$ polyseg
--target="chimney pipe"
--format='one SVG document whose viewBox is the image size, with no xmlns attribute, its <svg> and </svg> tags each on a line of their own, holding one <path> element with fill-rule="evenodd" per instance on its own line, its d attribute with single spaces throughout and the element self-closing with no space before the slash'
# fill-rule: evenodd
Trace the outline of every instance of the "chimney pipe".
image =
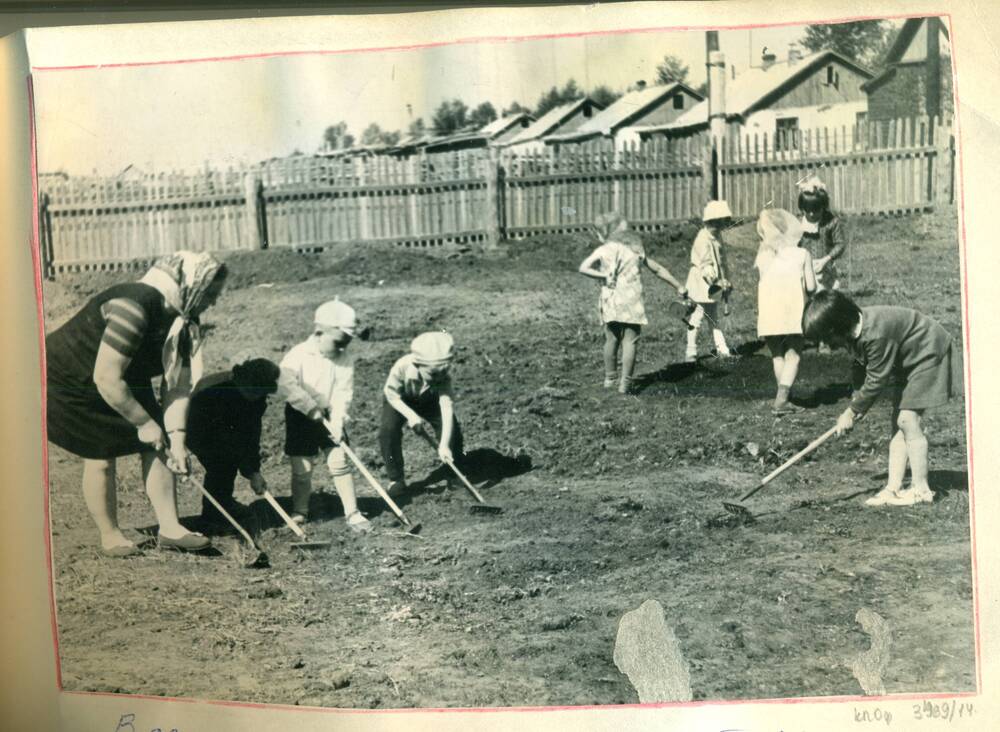
<svg viewBox="0 0 1000 732">
<path fill-rule="evenodd" d="M 710 129 L 713 137 L 722 137 L 725 132 L 726 108 L 725 86 L 726 80 L 725 65 L 725 57 L 723 53 L 718 51 L 714 51 L 709 54 L 709 101 L 708 108 Z"/>
<path fill-rule="evenodd" d="M 777 58 L 775 54 L 769 51 L 767 47 L 764 47 L 762 51 L 761 60 L 762 63 L 761 68 L 765 70 L 769 69 L 775 62 Z"/>
</svg>

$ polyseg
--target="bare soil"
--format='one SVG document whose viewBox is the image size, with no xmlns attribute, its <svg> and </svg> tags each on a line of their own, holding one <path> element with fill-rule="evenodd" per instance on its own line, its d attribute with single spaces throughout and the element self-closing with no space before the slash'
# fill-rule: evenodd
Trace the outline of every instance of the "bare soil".
<svg viewBox="0 0 1000 732">
<path fill-rule="evenodd" d="M 249 346 L 275 360 L 308 334 L 314 306 L 336 294 L 353 305 L 375 334 L 358 348 L 352 439 L 364 462 L 379 473 L 376 435 L 381 385 L 390 366 L 418 331 L 447 327 L 461 346 L 455 373 L 458 410 L 476 466 L 472 476 L 490 501 L 507 508 L 499 517 L 472 514 L 464 491 L 448 490 L 427 446 L 411 437 L 405 442 L 409 479 L 418 483 L 402 508 L 424 527 L 419 537 L 407 536 L 359 479 L 361 503 L 378 528 L 368 537 L 350 533 L 325 473 L 317 476 L 311 533 L 333 543 L 328 550 L 301 554 L 288 547 L 293 538 L 264 504 L 252 504 L 249 523 L 271 555 L 271 570 L 243 569 L 239 541 L 220 537 L 217 556 L 185 556 L 153 550 L 130 560 L 103 559 L 80 492 L 81 461 L 50 445 L 50 485 L 60 652 L 66 689 L 338 707 L 459 707 L 635 703 L 635 691 L 611 661 L 618 620 L 649 597 L 661 602 L 682 646 L 697 699 L 740 699 L 861 694 L 849 666 L 869 644 L 854 616 L 864 606 L 886 618 L 894 641 L 884 683 L 889 692 L 965 692 L 976 687 L 964 396 L 927 416 L 935 504 L 909 508 L 867 509 L 862 500 L 883 485 L 889 428 L 888 407 L 880 403 L 851 435 L 826 446 L 749 501 L 756 523 L 731 522 L 721 507 L 830 426 L 846 402 L 849 368 L 844 355 L 807 352 L 795 394 L 805 412 L 775 420 L 768 407 L 774 388 L 769 357 L 755 340 L 754 230 L 750 223 L 731 232 L 730 261 L 737 294 L 724 330 L 743 356 L 682 365 L 684 327 L 666 314 L 671 291 L 652 277 L 645 280 L 649 324 L 641 341 L 639 393 L 625 398 L 603 388 L 596 286 L 574 272 L 594 242 L 584 237 L 553 237 L 511 244 L 494 253 L 347 247 L 315 256 L 278 251 L 230 255 L 231 285 L 206 319 L 209 369 L 223 368 L 226 356 Z M 954 214 L 854 220 L 850 288 L 862 303 L 907 303 L 939 319 L 961 343 L 960 279 Z M 137 457 L 119 461 L 119 517 L 132 535 L 155 534 L 154 517 L 139 480 Z M 46 283 L 47 329 L 53 328 L 119 275 L 82 276 Z M 265 417 L 264 474 L 278 494 L 288 494 L 289 471 L 282 455 L 282 409 L 274 404 Z M 683 278 L 695 226 L 646 237 L 650 255 Z M 198 513 L 199 496 L 181 488 L 182 515 Z M 248 505 L 254 498 L 242 480 L 236 496 Z"/>
</svg>

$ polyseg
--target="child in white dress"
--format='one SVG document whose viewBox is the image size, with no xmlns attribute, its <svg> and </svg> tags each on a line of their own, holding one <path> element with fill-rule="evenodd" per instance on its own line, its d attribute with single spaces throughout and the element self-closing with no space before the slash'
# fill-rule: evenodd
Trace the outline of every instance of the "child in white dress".
<svg viewBox="0 0 1000 732">
<path fill-rule="evenodd" d="M 602 281 L 600 301 L 601 315 L 605 330 L 604 359 L 605 389 L 615 386 L 619 347 L 621 351 L 622 370 L 618 388 L 619 393 L 628 394 L 631 388 L 641 327 L 647 323 L 643 302 L 641 271 L 643 265 L 677 289 L 682 297 L 686 296 L 687 290 L 665 267 L 647 257 L 640 237 L 628 229 L 628 223 L 619 213 L 603 214 L 597 221 L 598 237 L 603 243 L 580 264 L 580 274 Z"/>
<path fill-rule="evenodd" d="M 761 241 L 755 264 L 760 274 L 758 290 L 758 335 L 764 339 L 772 355 L 774 373 L 778 390 L 771 410 L 777 415 L 787 414 L 801 409 L 789 401 L 791 389 L 797 375 L 803 343 L 802 319 L 808 293 L 814 293 L 817 287 L 811 255 L 807 249 L 797 247 L 802 233 L 801 225 L 791 213 L 781 209 L 766 209 L 760 215 L 757 228 Z"/>
</svg>

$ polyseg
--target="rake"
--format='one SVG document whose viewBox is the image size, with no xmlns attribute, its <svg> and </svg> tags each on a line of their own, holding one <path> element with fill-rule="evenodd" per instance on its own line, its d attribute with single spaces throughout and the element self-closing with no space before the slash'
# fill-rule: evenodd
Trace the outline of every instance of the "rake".
<svg viewBox="0 0 1000 732">
<path fill-rule="evenodd" d="M 331 545 L 331 541 L 315 540 L 309 540 L 306 533 L 283 509 L 269 490 L 265 490 L 263 496 L 270 505 L 299 539 L 299 541 L 290 543 L 291 547 L 297 549 L 318 549 L 327 548 Z"/>
<path fill-rule="evenodd" d="M 462 483 L 466 490 L 470 492 L 477 502 L 470 506 L 470 511 L 474 513 L 495 514 L 502 513 L 504 509 L 499 506 L 488 504 L 481 494 L 458 468 L 453 460 L 442 460 L 459 479 Z M 420 434 L 436 452 L 437 447 L 430 435 L 425 431 L 421 430 Z"/>
<path fill-rule="evenodd" d="M 748 508 L 741 504 L 761 490 L 769 483 L 816 449 L 837 433 L 837 426 L 835 425 L 762 479 L 759 484 L 739 498 L 739 503 L 729 502 L 723 502 L 723 507 L 727 512 L 745 519 L 752 519 L 753 515 Z"/>
</svg>

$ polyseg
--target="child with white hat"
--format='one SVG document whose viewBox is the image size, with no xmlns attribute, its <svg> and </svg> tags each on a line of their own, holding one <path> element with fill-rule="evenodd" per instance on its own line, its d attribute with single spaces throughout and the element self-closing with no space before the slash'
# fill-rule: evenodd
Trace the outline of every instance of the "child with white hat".
<svg viewBox="0 0 1000 732">
<path fill-rule="evenodd" d="M 282 373 L 281 385 L 286 401 L 286 428 L 285 451 L 290 460 L 292 476 L 293 519 L 301 523 L 308 519 L 309 503 L 312 487 L 312 473 L 317 456 L 323 454 L 342 504 L 347 524 L 354 531 L 369 532 L 373 525 L 358 511 L 353 478 L 340 443 L 345 437 L 344 425 L 348 420 L 348 409 L 353 397 L 354 358 L 346 351 L 356 331 L 356 313 L 349 305 L 335 299 L 321 305 L 315 312 L 313 333 L 304 341 L 291 349 L 280 364 Z M 326 429 L 324 419 L 332 425 L 331 432 Z"/>
<path fill-rule="evenodd" d="M 438 439 L 438 456 L 445 462 L 453 460 L 459 464 L 464 457 L 462 433 L 454 412 L 450 367 L 454 356 L 454 342 L 451 335 L 443 331 L 422 333 L 412 341 L 410 353 L 397 360 L 390 370 L 383 391 L 384 397 L 379 435 L 379 439 L 391 494 L 397 495 L 406 488 L 402 450 L 402 433 L 404 424 L 418 434 L 430 436 L 432 428 Z"/>
<path fill-rule="evenodd" d="M 732 222 L 732 214 L 726 201 L 716 200 L 708 202 L 703 213 L 703 226 L 695 238 L 691 252 L 691 266 L 686 283 L 689 298 L 698 305 L 689 320 L 686 355 L 686 361 L 693 362 L 697 359 L 697 336 L 703 319 L 707 315 L 712 325 L 712 332 L 717 354 L 724 357 L 731 355 L 723 333 L 719 327 L 718 302 L 723 300 L 728 314 L 728 298 L 732 288 L 727 278 L 722 248 L 723 242 L 722 231 Z"/>
</svg>

